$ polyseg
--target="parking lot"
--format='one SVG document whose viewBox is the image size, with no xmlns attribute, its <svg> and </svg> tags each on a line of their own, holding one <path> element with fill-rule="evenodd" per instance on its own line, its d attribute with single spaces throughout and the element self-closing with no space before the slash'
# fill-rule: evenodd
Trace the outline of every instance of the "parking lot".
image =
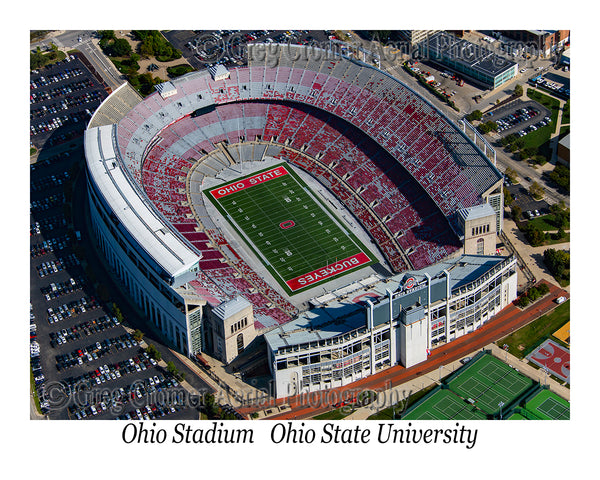
<svg viewBox="0 0 600 480">
<path fill-rule="evenodd" d="M 509 191 L 514 199 L 514 205 L 518 205 L 521 209 L 523 213 L 523 219 L 529 219 L 550 213 L 549 204 L 544 200 L 536 200 L 529 194 L 528 190 L 525 186 L 518 184 L 512 185 L 506 182 L 504 188 Z M 531 211 L 531 214 L 527 213 Z"/>
<path fill-rule="evenodd" d="M 30 110 L 32 143 L 40 148 L 30 169 L 30 363 L 42 413 L 52 419 L 114 418 L 129 419 L 198 419 L 197 407 L 189 404 L 189 394 L 175 377 L 167 372 L 165 366 L 150 357 L 132 335 L 132 328 L 126 328 L 112 312 L 113 300 L 102 302 L 87 275 L 80 253 L 93 247 L 82 242 L 82 234 L 72 223 L 71 215 L 76 208 L 79 216 L 84 214 L 81 205 L 71 205 L 71 191 L 77 195 L 75 202 L 79 202 L 85 190 L 85 177 L 72 178 L 84 167 L 82 133 L 90 116 L 107 94 L 76 55 L 59 64 L 32 72 L 30 77 L 31 89 Z M 189 380 L 198 393 L 212 390 L 198 378 Z M 163 348 L 159 342 L 152 342 Z"/>
<path fill-rule="evenodd" d="M 530 78 L 529 83 L 538 88 L 546 91 L 555 96 L 564 100 L 568 100 L 570 97 L 570 78 L 568 70 L 566 72 L 554 71 L 550 71 L 539 74 Z"/>
<path fill-rule="evenodd" d="M 68 55 L 64 61 L 33 71 L 30 76 L 30 138 L 33 145 L 39 148 L 43 146 L 49 147 L 63 143 L 72 139 L 82 133 L 92 113 L 107 96 L 108 94 L 76 55 Z"/>
<path fill-rule="evenodd" d="M 168 31 L 162 32 L 175 48 L 179 49 L 183 55 L 194 68 L 201 69 L 218 63 L 228 66 L 243 65 L 246 61 L 246 44 L 251 43 L 288 43 L 308 44 L 314 42 L 322 44 L 328 41 L 328 31 L 291 30 L 207 30 L 205 31 Z"/>
<path fill-rule="evenodd" d="M 64 209 L 64 186 L 74 153 L 69 156 L 61 155 L 32 166 L 30 249 L 31 258 L 30 313 L 30 356 L 34 380 L 41 402 L 43 413 L 54 419 L 78 418 L 118 418 L 149 419 L 167 416 L 171 418 L 197 418 L 198 413 L 185 402 L 187 394 L 176 379 L 147 354 L 121 323 L 97 297 L 74 250 L 81 236 L 70 228 Z"/>
<path fill-rule="evenodd" d="M 529 133 L 549 124 L 551 112 L 545 107 L 534 101 L 525 101 L 517 100 L 501 108 L 490 112 L 486 116 L 485 120 L 493 120 L 498 126 L 498 133 L 502 137 L 512 134 L 522 137 Z"/>
</svg>

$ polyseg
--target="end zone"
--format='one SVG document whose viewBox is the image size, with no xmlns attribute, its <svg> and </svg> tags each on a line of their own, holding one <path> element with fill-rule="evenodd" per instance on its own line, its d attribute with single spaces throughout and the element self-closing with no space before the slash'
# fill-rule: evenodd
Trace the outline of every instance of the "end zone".
<svg viewBox="0 0 600 480">
<path fill-rule="evenodd" d="M 268 181 L 272 179 L 286 175 L 289 173 L 283 164 L 279 166 L 252 176 L 238 180 L 211 190 L 208 192 L 216 199 L 235 193 L 248 188 Z"/>
<path fill-rule="evenodd" d="M 361 266 L 371 262 L 371 259 L 363 252 L 359 253 L 329 265 L 320 268 L 287 281 L 285 282 L 291 290 L 295 291 L 300 289 L 322 281 L 328 278 Z"/>
</svg>

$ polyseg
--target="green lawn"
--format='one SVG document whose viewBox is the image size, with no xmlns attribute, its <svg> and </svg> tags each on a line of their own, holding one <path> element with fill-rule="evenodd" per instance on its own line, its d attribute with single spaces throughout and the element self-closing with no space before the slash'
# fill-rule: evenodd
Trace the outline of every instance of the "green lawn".
<svg viewBox="0 0 600 480">
<path fill-rule="evenodd" d="M 557 330 L 570 320 L 570 301 L 566 301 L 558 306 L 550 313 L 541 317 L 508 336 L 496 342 L 497 345 L 501 347 L 506 343 L 509 347 L 509 353 L 521 359 L 525 357 L 541 340 L 550 336 Z M 560 340 L 552 338 L 558 343 L 563 344 Z"/>
<path fill-rule="evenodd" d="M 558 100 L 538 92 L 528 87 L 527 92 L 527 96 L 541 104 L 551 111 L 551 122 L 547 125 L 533 132 L 529 133 L 523 137 L 525 143 L 523 148 L 532 147 L 537 147 L 541 154 L 545 154 L 546 144 L 556 129 L 556 125 L 558 118 L 559 108 L 560 104 Z"/>
<path fill-rule="evenodd" d="M 277 165 L 205 190 L 208 199 L 215 205 L 288 293 L 293 294 L 376 262 L 375 258 L 332 212 L 326 207 L 286 163 Z"/>
<path fill-rule="evenodd" d="M 532 218 L 529 222 L 539 227 L 543 231 L 555 231 L 559 229 L 554 222 L 555 216 L 552 214 L 548 214 L 543 216 Z M 564 229 L 568 231 L 571 225 L 567 225 Z"/>
</svg>

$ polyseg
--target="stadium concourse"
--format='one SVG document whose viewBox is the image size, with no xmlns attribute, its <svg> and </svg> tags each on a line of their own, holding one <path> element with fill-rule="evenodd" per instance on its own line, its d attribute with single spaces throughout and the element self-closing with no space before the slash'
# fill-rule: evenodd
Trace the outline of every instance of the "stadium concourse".
<svg viewBox="0 0 600 480">
<path fill-rule="evenodd" d="M 248 47 L 248 66 L 218 72 L 194 72 L 157 86 L 157 91 L 142 100 L 127 83 L 120 87 L 97 109 L 88 126 L 85 139 L 91 219 L 98 244 L 132 298 L 177 350 L 192 357 L 204 351 L 218 358 L 229 358 L 230 349 L 241 354 L 254 337 L 289 322 L 310 306 L 305 298 L 323 296 L 323 284 L 307 291 L 300 301 L 280 287 L 252 252 L 236 243 L 218 223 L 207 205 L 204 189 L 243 164 L 283 161 L 313 178 L 342 204 L 376 245 L 382 269 L 371 266 L 354 271 L 346 283 L 368 289 L 373 282 L 385 282 L 388 275 L 425 269 L 445 259 L 463 253 L 464 228 L 459 212 L 488 203 L 497 226 L 502 224 L 502 175 L 472 141 L 437 109 L 405 85 L 380 70 L 337 53 L 301 46 L 256 44 Z M 215 315 L 216 308 L 236 301 L 236 308 L 220 308 L 237 318 Z M 339 281 L 324 286 L 336 299 Z M 241 295 L 250 307 L 238 300 Z"/>
</svg>

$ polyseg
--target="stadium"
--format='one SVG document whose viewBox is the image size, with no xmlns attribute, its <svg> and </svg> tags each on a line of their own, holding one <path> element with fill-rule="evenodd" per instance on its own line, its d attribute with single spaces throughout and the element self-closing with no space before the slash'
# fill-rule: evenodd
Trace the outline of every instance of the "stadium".
<svg viewBox="0 0 600 480">
<path fill-rule="evenodd" d="M 333 51 L 298 45 L 248 45 L 248 65 L 229 69 L 219 65 L 157 85 L 155 92 L 143 99 L 126 83 L 112 93 L 93 114 L 85 134 L 90 220 L 98 247 L 131 299 L 173 347 L 192 358 L 203 352 L 229 364 L 258 337 L 265 339 L 269 365 L 277 386 L 276 394 L 321 389 L 347 383 L 398 363 L 408 366 L 425 360 L 430 348 L 475 329 L 516 298 L 516 259 L 496 256 L 496 234 L 502 226 L 502 175 L 468 135 L 425 99 L 398 80 L 375 67 Z M 304 359 L 290 360 L 297 350 L 306 350 Z M 328 380 L 315 370 L 333 372 Z"/>
</svg>

